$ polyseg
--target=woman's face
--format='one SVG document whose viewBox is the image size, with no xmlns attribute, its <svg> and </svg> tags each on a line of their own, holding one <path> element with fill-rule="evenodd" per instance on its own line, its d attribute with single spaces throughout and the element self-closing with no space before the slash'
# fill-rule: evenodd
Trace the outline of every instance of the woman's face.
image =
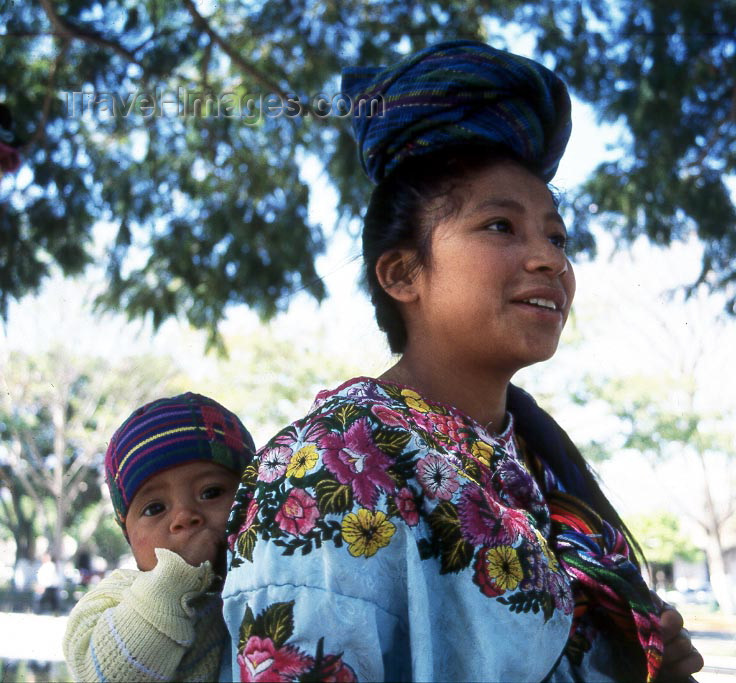
<svg viewBox="0 0 736 683">
<path fill-rule="evenodd" d="M 474 172 L 455 189 L 458 210 L 441 220 L 432 230 L 430 262 L 415 275 L 416 301 L 405 310 L 409 339 L 407 349 L 417 350 L 458 366 L 485 371 L 491 366 L 512 373 L 520 368 L 551 357 L 556 349 L 575 291 L 574 273 L 565 253 L 566 229 L 546 184 L 514 161 L 501 161 L 485 169 Z"/>
</svg>

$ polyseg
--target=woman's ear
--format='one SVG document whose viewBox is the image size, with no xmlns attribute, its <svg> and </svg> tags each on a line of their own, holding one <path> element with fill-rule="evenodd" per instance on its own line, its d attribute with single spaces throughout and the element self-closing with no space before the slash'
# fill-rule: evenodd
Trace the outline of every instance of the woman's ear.
<svg viewBox="0 0 736 683">
<path fill-rule="evenodd" d="M 416 251 L 412 249 L 394 249 L 385 252 L 379 257 L 376 263 L 375 270 L 378 281 L 381 286 L 391 297 L 400 302 L 407 303 L 415 301 L 418 297 L 416 286 L 416 276 L 419 271 L 417 261 Z"/>
</svg>

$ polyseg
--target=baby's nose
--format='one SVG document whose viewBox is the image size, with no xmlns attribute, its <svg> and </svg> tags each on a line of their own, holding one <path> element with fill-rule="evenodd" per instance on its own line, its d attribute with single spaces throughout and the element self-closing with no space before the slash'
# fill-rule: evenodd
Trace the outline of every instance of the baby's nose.
<svg viewBox="0 0 736 683">
<path fill-rule="evenodd" d="M 172 530 L 179 529 L 188 528 L 193 526 L 197 526 L 203 523 L 203 517 L 197 507 L 192 505 L 181 505 L 175 511 L 172 520 Z"/>
</svg>

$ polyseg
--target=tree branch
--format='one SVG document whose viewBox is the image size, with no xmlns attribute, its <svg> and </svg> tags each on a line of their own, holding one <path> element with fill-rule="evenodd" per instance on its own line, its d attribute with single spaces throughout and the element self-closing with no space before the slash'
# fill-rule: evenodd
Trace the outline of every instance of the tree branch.
<svg viewBox="0 0 736 683">
<path fill-rule="evenodd" d="M 58 15 L 53 5 L 52 0 L 39 0 L 56 33 L 61 35 L 69 39 L 78 39 L 111 50 L 124 58 L 130 62 L 142 67 L 142 65 L 131 52 L 118 43 L 91 32 L 85 31 L 78 27 L 71 24 Z"/>
<path fill-rule="evenodd" d="M 0 495 L 0 505 L 2 508 L 6 522 L 7 527 L 10 529 L 14 536 L 16 535 L 16 531 L 19 526 L 18 522 L 4 497 Z"/>
<path fill-rule="evenodd" d="M 51 106 L 54 96 L 53 88 L 57 69 L 60 64 L 66 55 L 69 43 L 68 39 L 62 37 L 62 45 L 55 59 L 50 71 L 46 87 L 46 91 L 42 108 L 42 114 L 41 119 L 35 131 L 29 140 L 22 147 L 26 149 L 41 141 L 45 135 L 46 124 L 50 113 Z"/>
<path fill-rule="evenodd" d="M 26 472 L 20 467 L 20 457 L 17 451 L 21 449 L 20 441 L 14 439 L 9 450 L 11 457 L 13 468 L 13 472 L 20 482 L 25 491 L 34 501 L 36 505 L 40 508 L 42 507 L 42 502 L 33 484 L 29 479 Z M 32 473 L 33 469 L 28 470 Z"/>
<path fill-rule="evenodd" d="M 707 139 L 703 145 L 697 159 L 685 166 L 686 169 L 692 169 L 701 167 L 706 158 L 719 137 L 719 131 L 721 127 L 727 124 L 736 122 L 736 83 L 732 89 L 731 103 L 728 114 L 721 118 L 721 120 L 715 122 L 711 131 Z"/>
<path fill-rule="evenodd" d="M 245 73 L 249 75 L 268 90 L 271 93 L 276 94 L 287 100 L 290 94 L 283 90 L 280 85 L 271 79 L 242 58 L 240 54 L 236 51 L 211 27 L 206 19 L 199 13 L 192 0 L 184 0 L 184 4 L 197 25 L 210 37 L 211 41 L 218 45 L 232 61 L 236 65 Z"/>
</svg>

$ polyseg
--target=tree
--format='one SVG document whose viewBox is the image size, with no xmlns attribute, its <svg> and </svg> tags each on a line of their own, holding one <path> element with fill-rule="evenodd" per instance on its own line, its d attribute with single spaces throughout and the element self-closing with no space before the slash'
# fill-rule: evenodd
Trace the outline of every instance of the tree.
<svg viewBox="0 0 736 683">
<path fill-rule="evenodd" d="M 668 512 L 658 512 L 660 513 L 643 515 L 632 518 L 627 524 L 644 550 L 648 563 L 671 564 L 674 560 L 679 558 L 688 561 L 694 561 L 700 558 L 702 554 L 684 534 L 679 521 L 676 516 Z"/>
<path fill-rule="evenodd" d="M 107 442 L 115 429 L 134 406 L 179 387 L 170 365 L 156 358 L 129 360 L 113 366 L 98 358 L 77 358 L 69 350 L 60 347 L 37 356 L 12 351 L 7 358 L 5 377 L 8 387 L 0 403 L 0 464 L 3 474 L 0 480 L 0 524 L 8 527 L 16 540 L 18 558 L 32 559 L 33 541 L 39 533 L 47 536 L 52 556 L 61 561 L 63 535 L 74 519 L 99 502 L 102 482 L 102 464 Z M 98 509 L 99 514 L 110 514 L 110 505 Z"/>
<path fill-rule="evenodd" d="M 589 381 L 587 391 L 578 394 L 578 400 L 589 406 L 594 401 L 604 401 L 620 422 L 619 443 L 593 444 L 593 451 L 612 453 L 631 449 L 647 456 L 654 467 L 661 468 L 665 463 L 676 464 L 685 487 L 670 496 L 681 513 L 701 527 L 705 541 L 705 552 L 714 593 L 723 611 L 734 613 L 734 591 L 728 575 L 726 558 L 728 531 L 733 529 L 736 518 L 736 480 L 732 463 L 736 460 L 736 435 L 732 429 L 734 409 L 706 410 L 700 404 L 698 374 L 692 371 L 684 373 L 673 372 L 669 377 L 641 375 Z"/>
<path fill-rule="evenodd" d="M 579 245 L 593 248 L 587 223 L 593 203 L 624 241 L 642 233 L 661 243 L 680 238 L 693 226 L 706 246 L 701 281 L 734 292 L 734 209 L 722 180 L 734 172 L 736 90 L 732 68 L 736 10 L 731 0 L 609 3 L 598 0 L 455 2 L 297 0 L 245 4 L 231 0 L 211 4 L 121 0 L 32 0 L 7 4 L 0 11 L 0 63 L 13 80 L 0 85 L 0 98 L 14 118 L 8 134 L 19 147 L 25 165 L 0 181 L 0 313 L 6 314 L 8 302 L 36 289 L 54 262 L 68 274 L 81 272 L 92 259 L 93 226 L 101 220 L 113 227 L 105 247 L 109 286 L 99 303 L 137 317 L 150 315 L 155 324 L 178 314 L 217 337 L 217 326 L 229 304 L 244 303 L 267 316 L 285 307 L 295 292 L 305 290 L 318 299 L 325 293 L 313 263 L 325 244 L 322 229 L 309 219 L 310 188 L 299 173 L 304 158 L 315 155 L 338 190 L 342 222 L 361 214 L 369 187 L 358 168 L 348 126 L 337 107 L 319 106 L 312 95 L 337 93 L 340 67 L 356 63 L 381 64 L 440 39 L 472 36 L 504 47 L 506 38 L 493 25 L 515 21 L 536 37 L 539 54 L 562 72 L 578 95 L 596 105 L 602 118 L 621 122 L 627 132 L 620 158 L 600 167 L 576 199 Z"/>
<path fill-rule="evenodd" d="M 631 242 L 643 234 L 656 244 L 668 244 L 695 231 L 705 247 L 700 275 L 692 289 L 703 283 L 727 293 L 727 311 L 736 314 L 736 211 L 733 191 L 726 182 L 736 171 L 736 70 L 733 57 L 736 50 L 736 5 L 730 0 L 703 3 L 696 0 L 605 2 L 601 0 L 565 0 L 553 3 L 536 3 L 522 9 L 527 25 L 537 27 L 539 53 L 553 58 L 557 69 L 578 96 L 594 105 L 602 121 L 624 124 L 616 158 L 602 162 L 583 185 L 575 201 L 577 226 L 582 231 L 594 215 L 623 242 Z"/>
</svg>

